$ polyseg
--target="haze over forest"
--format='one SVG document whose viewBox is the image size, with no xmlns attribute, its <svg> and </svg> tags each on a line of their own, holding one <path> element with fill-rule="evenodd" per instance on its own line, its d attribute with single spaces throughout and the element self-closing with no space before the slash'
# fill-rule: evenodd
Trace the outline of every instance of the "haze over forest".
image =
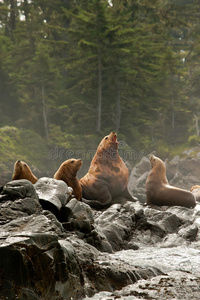
<svg viewBox="0 0 200 300">
<path fill-rule="evenodd" d="M 0 171 L 10 172 L 16 159 L 21 159 L 41 170 L 51 171 L 63 161 L 71 156 L 80 156 L 89 162 L 93 151 L 104 136 L 115 130 L 121 143 L 121 151 L 134 153 L 133 157 L 126 157 L 133 166 L 141 154 L 155 151 L 163 158 L 199 144 L 200 92 L 200 1 L 175 0 L 115 0 L 111 1 L 103 0 L 51 0 L 1 0 L 0 5 L 0 124 Z"/>
</svg>

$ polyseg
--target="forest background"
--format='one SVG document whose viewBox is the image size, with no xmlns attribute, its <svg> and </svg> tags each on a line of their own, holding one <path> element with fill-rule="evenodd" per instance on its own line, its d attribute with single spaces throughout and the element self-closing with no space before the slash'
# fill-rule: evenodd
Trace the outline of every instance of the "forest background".
<svg viewBox="0 0 200 300">
<path fill-rule="evenodd" d="M 84 164 L 79 175 L 84 175 L 102 137 L 115 130 L 118 135 L 121 156 L 126 160 L 131 168 L 142 156 L 154 151 L 162 158 L 181 153 L 184 149 L 199 145 L 200 87 L 200 1 L 186 0 L 66 0 L 0 0 L 0 168 L 1 180 L 11 178 L 14 162 L 19 159 L 26 161 L 36 174 L 52 176 L 62 161 L 71 157 L 82 158 Z"/>
</svg>

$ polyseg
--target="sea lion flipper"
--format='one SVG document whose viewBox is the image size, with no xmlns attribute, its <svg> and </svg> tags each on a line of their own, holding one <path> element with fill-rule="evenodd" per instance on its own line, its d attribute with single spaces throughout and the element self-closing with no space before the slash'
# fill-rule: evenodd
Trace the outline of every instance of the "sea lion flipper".
<svg viewBox="0 0 200 300">
<path fill-rule="evenodd" d="M 135 202 L 139 200 L 138 199 L 130 194 L 129 190 L 128 189 L 127 187 L 123 192 L 122 195 L 125 199 L 126 198 L 127 201 Z"/>
</svg>

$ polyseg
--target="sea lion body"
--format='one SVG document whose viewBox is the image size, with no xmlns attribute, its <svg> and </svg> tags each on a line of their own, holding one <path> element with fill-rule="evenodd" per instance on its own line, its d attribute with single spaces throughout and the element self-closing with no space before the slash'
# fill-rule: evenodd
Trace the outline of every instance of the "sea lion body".
<svg viewBox="0 0 200 300">
<path fill-rule="evenodd" d="M 33 183 L 33 184 L 37 182 L 38 178 L 33 174 L 30 168 L 27 163 L 24 162 L 20 160 L 19 160 L 15 162 L 13 173 L 12 180 L 26 179 Z"/>
<path fill-rule="evenodd" d="M 95 155 L 92 161 L 88 172 L 80 181 L 82 188 L 83 197 L 85 202 L 92 206 L 96 208 L 101 208 L 109 206 L 113 203 L 122 203 L 126 197 L 126 200 L 135 201 L 135 200 L 130 194 L 127 187 L 128 182 L 129 178 L 129 173 L 128 169 L 118 153 L 118 147 L 117 136 L 115 132 L 111 132 L 109 135 L 103 138 L 98 147 Z"/>
<path fill-rule="evenodd" d="M 69 159 L 62 163 L 58 170 L 57 171 L 54 175 L 54 179 L 61 180 L 62 180 L 70 187 L 72 187 L 74 196 L 75 196 L 77 200 L 81 200 L 82 198 L 82 188 L 77 177 L 77 173 L 80 168 L 82 165 L 82 161 L 79 159 Z"/>
<path fill-rule="evenodd" d="M 152 168 L 147 178 L 145 186 L 146 190 L 147 204 L 149 205 L 153 204 L 154 205 L 165 206 L 163 205 L 170 206 L 182 206 L 190 208 L 196 206 L 194 195 L 189 191 L 175 187 L 169 185 L 166 175 L 166 170 L 164 162 L 160 159 L 153 155 L 150 158 L 151 167 Z"/>
</svg>

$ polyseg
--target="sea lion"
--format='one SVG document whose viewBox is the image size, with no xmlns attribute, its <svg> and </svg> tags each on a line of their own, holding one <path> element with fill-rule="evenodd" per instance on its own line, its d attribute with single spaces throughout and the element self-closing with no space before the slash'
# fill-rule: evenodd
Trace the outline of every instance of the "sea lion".
<svg viewBox="0 0 200 300">
<path fill-rule="evenodd" d="M 198 185 L 194 185 L 196 186 L 193 186 L 190 190 L 194 196 L 196 201 L 196 202 L 200 202 L 200 186 Z"/>
<path fill-rule="evenodd" d="M 121 158 L 118 153 L 118 147 L 117 136 L 115 132 L 111 132 L 109 135 L 104 137 L 100 143 L 90 165 L 88 172 L 84 177 L 80 179 L 81 187 L 82 185 L 83 201 L 98 209 L 107 207 L 114 203 L 123 203 L 127 200 L 136 201 L 130 194 L 127 187 L 128 182 L 129 178 L 129 171 L 125 164 Z"/>
<path fill-rule="evenodd" d="M 82 160 L 78 159 L 70 159 L 63 162 L 57 171 L 54 175 L 54 179 L 63 180 L 68 186 L 73 188 L 73 193 L 77 200 L 81 200 L 82 198 L 82 189 L 78 179 L 76 176 L 78 171 L 82 165 Z"/>
<path fill-rule="evenodd" d="M 38 178 L 33 174 L 30 168 L 27 163 L 24 162 L 20 160 L 16 161 L 15 163 L 12 178 L 12 180 L 26 179 L 33 183 L 33 184 L 37 182 Z"/>
<path fill-rule="evenodd" d="M 147 204 L 149 205 L 153 204 L 154 205 L 165 206 L 163 205 L 170 206 L 182 206 L 190 208 L 194 208 L 196 204 L 194 196 L 191 192 L 186 190 L 175 187 L 169 185 L 166 175 L 166 168 L 164 162 L 156 156 L 152 155 L 150 159 L 151 166 L 152 168 L 147 178 L 145 186 L 146 188 L 146 192 Z"/>
</svg>

